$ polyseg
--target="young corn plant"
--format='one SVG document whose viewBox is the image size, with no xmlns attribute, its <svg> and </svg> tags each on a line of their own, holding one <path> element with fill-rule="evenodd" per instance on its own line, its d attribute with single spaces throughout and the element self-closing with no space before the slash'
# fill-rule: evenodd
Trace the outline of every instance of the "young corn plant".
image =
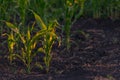
<svg viewBox="0 0 120 80">
<path fill-rule="evenodd" d="M 64 13 L 65 17 L 65 22 L 63 30 L 65 33 L 65 42 L 67 50 L 69 51 L 70 45 L 70 34 L 71 26 L 72 26 L 74 22 L 76 22 L 77 19 L 81 16 L 83 12 L 84 4 L 85 0 L 67 0 L 63 3 L 65 3 L 65 15 Z"/>
<path fill-rule="evenodd" d="M 34 36 L 31 36 L 31 33 L 33 29 L 34 25 L 33 24 L 32 28 L 28 28 L 27 33 L 26 34 L 22 34 L 22 32 L 20 32 L 19 28 L 11 23 L 10 22 L 6 22 L 6 25 L 15 33 L 17 34 L 15 35 L 18 35 L 22 44 L 24 45 L 22 46 L 17 43 L 15 44 L 18 44 L 21 50 L 21 53 L 20 54 L 16 53 L 13 53 L 13 47 L 14 43 L 13 43 L 9 46 L 10 48 L 10 54 L 11 54 L 15 57 L 20 59 L 24 64 L 26 67 L 27 73 L 30 73 L 32 66 L 31 68 L 31 64 L 33 60 L 33 59 L 36 55 L 35 51 L 34 53 L 33 50 L 34 48 L 35 50 L 37 42 L 40 38 L 41 37 L 49 31 L 47 30 L 41 30 L 37 32 Z"/>
<path fill-rule="evenodd" d="M 38 49 L 40 50 L 39 51 L 43 52 L 44 54 L 45 52 L 44 62 L 46 66 L 46 68 L 45 68 L 48 73 L 50 66 L 50 65 L 52 58 L 51 52 L 52 48 L 53 45 L 56 39 L 58 39 L 58 36 L 56 34 L 55 29 L 58 25 L 57 21 L 52 22 L 48 24 L 48 26 L 43 22 L 40 16 L 33 12 L 33 13 L 38 24 L 41 28 L 41 30 L 47 30 L 47 31 L 44 36 L 43 39 L 43 47 Z"/>
</svg>

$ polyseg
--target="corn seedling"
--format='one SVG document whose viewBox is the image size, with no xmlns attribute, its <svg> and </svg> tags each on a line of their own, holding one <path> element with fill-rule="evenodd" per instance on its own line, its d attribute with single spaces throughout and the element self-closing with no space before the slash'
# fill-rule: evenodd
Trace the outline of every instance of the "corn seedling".
<svg viewBox="0 0 120 80">
<path fill-rule="evenodd" d="M 58 37 L 55 32 L 55 27 L 59 26 L 57 25 L 59 24 L 55 21 L 51 23 L 49 23 L 48 27 L 42 20 L 40 16 L 33 12 L 36 20 L 38 24 L 41 28 L 41 30 L 47 30 L 47 31 L 44 36 L 43 39 L 44 39 L 43 42 L 43 48 L 39 48 L 39 51 L 45 53 L 44 62 L 46 66 L 46 70 L 48 73 L 50 65 L 52 57 L 51 52 L 52 47 L 54 42 Z"/>
<path fill-rule="evenodd" d="M 31 30 L 29 27 L 25 36 L 25 34 L 22 34 L 22 32 L 20 32 L 20 30 L 14 25 L 12 23 L 6 22 L 7 25 L 10 29 L 11 27 L 12 32 L 13 30 L 15 34 L 16 33 L 19 37 L 21 41 L 21 42 L 23 45 L 21 49 L 21 53 L 19 54 L 11 54 L 15 56 L 13 57 L 17 57 L 23 62 L 27 69 L 27 72 L 30 73 L 31 69 L 31 65 L 32 61 L 36 54 L 36 53 L 33 52 L 33 49 L 37 48 L 36 47 L 37 42 L 39 38 L 43 36 L 43 35 L 47 33 L 47 30 L 41 30 L 37 32 L 34 36 L 31 36 L 31 32 L 33 28 L 33 25 Z M 13 47 L 13 46 L 12 44 L 12 47 L 11 46 L 9 47 L 11 48 L 14 49 L 12 48 Z M 21 47 L 20 45 L 19 47 Z"/>
<path fill-rule="evenodd" d="M 71 27 L 76 20 L 81 16 L 83 12 L 84 4 L 85 0 L 66 0 L 65 3 L 65 20 L 64 29 L 63 27 L 65 34 L 65 42 L 67 49 L 68 51 L 70 47 L 70 33 Z"/>
</svg>

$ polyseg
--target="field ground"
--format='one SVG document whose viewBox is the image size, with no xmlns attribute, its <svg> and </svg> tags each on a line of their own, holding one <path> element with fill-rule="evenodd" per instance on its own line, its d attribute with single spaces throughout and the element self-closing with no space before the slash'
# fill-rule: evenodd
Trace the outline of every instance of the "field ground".
<svg viewBox="0 0 120 80">
<path fill-rule="evenodd" d="M 17 64 L 17 66 L 13 66 L 9 65 L 6 59 L 1 56 L 0 57 L 0 80 L 120 80 L 120 20 L 112 21 L 114 20 L 106 19 L 90 19 L 92 18 L 82 19 L 82 18 L 76 22 L 72 27 L 71 33 L 74 35 L 71 35 L 71 48 L 69 52 L 65 51 L 65 48 L 62 46 L 58 48 L 54 47 L 53 52 L 53 59 L 51 63 L 51 65 L 50 72 L 47 74 L 43 72 L 45 71 L 40 71 L 36 69 L 32 70 L 32 73 L 30 74 L 23 74 L 24 70 L 20 63 Z M 5 47 L 4 46 L 0 48 L 4 50 Z M 1 38 L 1 40 L 0 41 L 5 40 Z M 82 33 L 80 32 L 83 31 Z"/>
</svg>

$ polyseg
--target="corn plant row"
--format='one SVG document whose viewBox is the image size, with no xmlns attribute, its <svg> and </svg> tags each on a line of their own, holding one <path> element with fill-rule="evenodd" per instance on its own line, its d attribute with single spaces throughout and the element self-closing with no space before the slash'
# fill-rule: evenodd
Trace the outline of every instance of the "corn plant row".
<svg viewBox="0 0 120 80">
<path fill-rule="evenodd" d="M 31 31 L 32 33 L 34 26 L 35 28 L 34 24 L 30 27 L 28 27 L 27 32 L 28 33 L 23 34 L 23 32 L 21 32 L 19 28 L 13 24 L 9 22 L 6 22 L 6 24 L 11 30 L 12 31 L 8 34 L 8 46 L 10 54 L 9 54 L 8 58 L 10 61 L 11 64 L 13 60 L 18 58 L 19 59 L 21 60 L 26 67 L 27 74 L 28 72 L 29 74 L 32 68 L 31 66 L 33 66 L 32 63 L 34 57 L 36 56 L 37 52 L 43 52 L 45 54 L 44 61 L 46 66 L 45 68 L 48 73 L 51 61 L 52 55 L 51 57 L 51 52 L 52 46 L 54 42 L 58 37 L 55 32 L 55 29 L 58 25 L 59 24 L 55 21 L 51 23 L 47 26 L 46 25 L 42 20 L 40 16 L 33 12 L 33 13 L 38 24 L 41 28 L 35 35 L 31 35 Z M 35 51 L 32 50 L 36 49 L 36 45 L 37 45 L 39 41 L 42 41 L 43 45 L 44 46 L 39 48 Z M 15 48 L 15 47 L 19 47 L 20 49 L 19 53 L 16 53 Z M 23 44 L 23 46 L 19 45 L 19 41 Z M 36 64 L 39 65 L 42 70 L 42 65 L 40 64 Z M 43 38 L 43 41 L 39 39 L 42 38 Z M 18 38 L 21 40 L 18 41 L 17 37 Z"/>
<path fill-rule="evenodd" d="M 120 7 L 119 3 L 120 5 L 120 1 L 118 0 L 86 0 L 85 5 L 85 7 L 84 11 L 85 15 L 92 16 L 94 18 L 107 18 L 108 17 L 112 19 L 119 19 L 120 17 L 120 13 L 119 15 L 120 11 L 119 9 Z"/>
<path fill-rule="evenodd" d="M 51 53 L 52 47 L 55 41 L 55 40 L 59 40 L 59 36 L 56 35 L 56 27 L 59 26 L 61 30 L 62 30 L 60 34 L 64 35 L 63 36 L 62 42 L 68 51 L 69 51 L 70 47 L 71 47 L 70 42 L 71 44 L 71 28 L 74 23 L 83 15 L 84 16 L 89 15 L 93 17 L 94 18 L 100 18 L 109 17 L 112 19 L 119 19 L 120 15 L 120 9 L 119 11 L 120 5 L 120 1 L 118 0 L 0 0 L 0 30 L 1 36 L 6 33 L 7 37 L 7 41 L 6 39 L 8 46 L 9 54 L 8 58 L 11 64 L 15 59 L 17 59 L 21 60 L 26 67 L 26 70 L 29 74 L 33 66 L 39 65 L 40 68 L 43 69 L 43 67 L 39 62 L 35 62 L 38 63 L 33 65 L 33 60 L 36 56 L 37 54 L 41 52 L 45 54 L 44 59 L 45 69 L 48 73 L 50 66 L 50 65 L 52 58 Z M 42 44 L 42 47 L 37 48 L 37 44 Z M 7 26 L 5 26 L 4 22 L 5 22 Z M 36 25 L 37 22 L 37 27 Z"/>
<path fill-rule="evenodd" d="M 65 19 L 66 9 L 65 11 L 65 6 L 66 2 L 72 2 L 73 5 L 75 1 L 76 2 L 83 1 L 81 0 L 56 0 L 58 1 L 54 0 L 55 1 L 47 0 L 17 0 L 1 0 L 0 3 L 0 20 L 5 20 L 9 21 L 9 20 L 15 23 L 19 22 L 20 24 L 20 21 L 23 25 L 27 23 L 28 22 L 30 22 L 28 21 L 34 18 L 30 16 L 32 15 L 31 14 L 28 10 L 28 9 L 32 9 L 33 10 L 41 16 L 41 17 L 45 22 L 46 23 L 48 22 L 47 19 L 52 19 L 56 18 L 58 20 L 62 18 L 62 20 Z M 112 19 L 119 19 L 120 17 L 120 13 L 119 15 L 120 11 L 119 9 L 120 7 L 120 1 L 118 0 L 99 0 L 101 1 L 95 0 L 85 0 L 84 6 L 84 10 L 83 15 L 88 16 L 86 15 L 90 16 L 89 15 L 94 17 L 95 18 L 106 17 L 110 17 Z M 1 35 L 3 33 L 4 29 L 5 28 L 6 28 L 2 22 L 0 22 L 1 27 L 0 28 Z M 81 10 L 78 7 L 77 11 Z M 25 28 L 24 26 L 23 29 Z M 74 15 L 76 15 L 75 13 Z"/>
<path fill-rule="evenodd" d="M 71 2 L 75 2 L 73 1 L 78 2 L 82 0 L 52 0 L 53 1 L 49 0 L 33 0 L 35 1 L 31 0 L 0 0 L 0 20 L 11 20 L 12 17 L 12 21 L 14 17 L 15 21 L 14 19 L 15 22 L 17 17 L 17 21 L 19 17 L 22 22 L 22 23 L 26 23 L 26 18 L 30 18 L 30 14 L 28 10 L 26 9 L 31 9 L 35 11 L 37 13 L 43 18 L 44 16 L 44 18 L 43 21 L 47 15 L 47 18 L 51 16 L 53 16 L 57 18 L 63 17 L 62 16 L 63 14 L 61 13 L 64 13 L 64 5 L 66 1 L 69 2 L 69 1 Z M 120 13 L 119 15 L 120 9 L 119 11 L 120 5 L 119 6 L 120 2 L 119 0 L 99 0 L 101 1 L 95 0 L 85 0 L 84 11 L 85 14 L 88 15 L 98 18 L 96 17 L 102 17 L 102 16 L 106 17 L 106 16 L 110 17 L 112 16 L 114 18 L 119 18 Z"/>
</svg>

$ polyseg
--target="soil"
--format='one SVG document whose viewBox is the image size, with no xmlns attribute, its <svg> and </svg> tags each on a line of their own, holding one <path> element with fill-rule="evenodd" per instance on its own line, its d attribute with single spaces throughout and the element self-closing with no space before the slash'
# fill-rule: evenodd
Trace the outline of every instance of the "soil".
<svg viewBox="0 0 120 80">
<path fill-rule="evenodd" d="M 81 18 L 72 26 L 71 33 L 71 47 L 69 51 L 66 51 L 65 47 L 63 46 L 58 47 L 58 49 L 55 45 L 53 48 L 53 56 L 49 73 L 46 73 L 37 69 L 32 70 L 31 74 L 26 74 L 23 68 L 25 67 L 20 65 L 22 64 L 18 62 L 17 66 L 9 65 L 9 63 L 6 59 L 2 57 L 2 55 L 1 53 L 0 60 L 0 80 L 120 80 L 120 20 L 102 19 L 93 19 L 89 18 L 85 19 L 86 18 Z M 6 52 L 8 51 L 3 51 L 7 49 L 5 46 L 1 47 L 2 51 Z M 0 42 L 5 40 L 1 38 Z"/>
</svg>

